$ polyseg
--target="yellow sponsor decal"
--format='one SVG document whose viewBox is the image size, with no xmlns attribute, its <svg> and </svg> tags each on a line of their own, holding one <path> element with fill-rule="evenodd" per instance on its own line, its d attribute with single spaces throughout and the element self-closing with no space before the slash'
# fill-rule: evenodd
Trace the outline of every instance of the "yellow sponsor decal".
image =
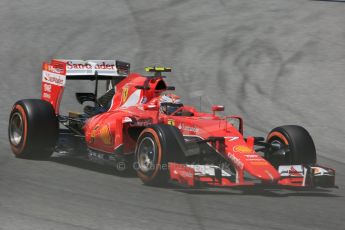
<svg viewBox="0 0 345 230">
<path fill-rule="evenodd" d="M 123 88 L 122 93 L 122 102 L 125 102 L 127 100 L 128 96 L 129 87 L 127 86 Z"/>
<path fill-rule="evenodd" d="M 253 152 L 253 150 L 247 146 L 242 145 L 238 145 L 234 147 L 233 150 L 235 152 L 244 153 L 248 154 Z"/>
<path fill-rule="evenodd" d="M 175 121 L 171 119 L 168 119 L 168 123 L 167 121 L 168 125 L 176 126 L 175 125 Z"/>
</svg>

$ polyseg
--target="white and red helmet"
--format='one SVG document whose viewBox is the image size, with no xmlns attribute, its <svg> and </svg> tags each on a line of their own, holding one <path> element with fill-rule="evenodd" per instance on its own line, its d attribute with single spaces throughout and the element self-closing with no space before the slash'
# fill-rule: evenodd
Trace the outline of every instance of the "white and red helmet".
<svg viewBox="0 0 345 230">
<path fill-rule="evenodd" d="M 183 104 L 179 96 L 178 96 L 174 94 L 163 94 L 165 95 L 161 95 L 159 99 L 160 110 L 161 112 L 166 114 L 169 115 L 173 113 L 178 109 L 183 106 Z"/>
</svg>

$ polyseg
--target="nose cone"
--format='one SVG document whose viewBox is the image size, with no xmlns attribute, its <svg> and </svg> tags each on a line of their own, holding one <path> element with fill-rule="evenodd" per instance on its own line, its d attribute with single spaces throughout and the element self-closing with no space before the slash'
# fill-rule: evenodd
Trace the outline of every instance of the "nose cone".
<svg viewBox="0 0 345 230">
<path fill-rule="evenodd" d="M 275 183 L 280 179 L 280 175 L 278 171 L 264 158 L 260 155 L 255 152 L 253 148 L 249 146 L 239 138 L 236 142 L 236 140 L 228 139 L 227 144 L 228 156 L 234 165 L 242 169 L 250 174 L 254 177 L 262 181 L 270 183 Z"/>
</svg>

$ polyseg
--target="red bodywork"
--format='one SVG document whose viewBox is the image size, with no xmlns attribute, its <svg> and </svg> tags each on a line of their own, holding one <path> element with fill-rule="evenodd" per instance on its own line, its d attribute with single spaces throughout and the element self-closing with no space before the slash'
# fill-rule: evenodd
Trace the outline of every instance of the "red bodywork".
<svg viewBox="0 0 345 230">
<path fill-rule="evenodd" d="M 115 86 L 116 93 L 112 100 L 112 105 L 108 111 L 92 117 L 87 120 L 84 127 L 85 139 L 89 148 L 110 154 L 120 150 L 122 154 L 131 154 L 135 151 L 136 140 L 129 132 L 130 127 L 144 127 L 154 124 L 166 124 L 176 126 L 184 136 L 194 136 L 203 139 L 207 139 L 210 137 L 224 137 L 226 141 L 208 143 L 219 154 L 223 157 L 225 161 L 230 162 L 234 167 L 236 171 L 236 181 L 232 181 L 224 177 L 220 181 L 212 177 L 199 177 L 194 175 L 194 170 L 186 165 L 182 165 L 170 163 L 170 175 L 172 179 L 185 184 L 193 186 L 196 181 L 203 182 L 210 185 L 223 186 L 246 185 L 253 185 L 253 183 L 244 181 L 244 173 L 247 172 L 252 176 L 265 183 L 269 183 L 301 186 L 304 178 L 287 178 L 281 179 L 280 173 L 265 159 L 260 155 L 254 151 L 254 137 L 248 137 L 244 138 L 241 129 L 236 129 L 228 120 L 229 117 L 222 117 L 218 116 L 213 113 L 205 113 L 197 111 L 194 107 L 186 106 L 181 108 L 194 116 L 182 116 L 166 115 L 159 112 L 159 108 L 158 99 L 162 92 L 166 90 L 167 85 L 162 77 L 148 77 L 135 73 L 131 73 L 124 79 Z M 50 63 L 43 63 L 42 99 L 49 101 L 54 107 L 57 114 L 59 113 L 59 106 L 65 82 L 66 68 L 66 61 L 61 61 L 55 60 Z M 242 121 L 241 117 L 234 117 Z M 298 184 L 293 182 L 298 180 Z"/>
</svg>

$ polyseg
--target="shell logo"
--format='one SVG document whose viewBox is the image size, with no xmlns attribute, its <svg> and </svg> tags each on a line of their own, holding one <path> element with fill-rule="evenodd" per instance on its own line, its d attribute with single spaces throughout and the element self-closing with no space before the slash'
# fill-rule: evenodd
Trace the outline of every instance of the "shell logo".
<svg viewBox="0 0 345 230">
<path fill-rule="evenodd" d="M 252 149 L 246 146 L 242 145 L 238 145 L 234 147 L 233 150 L 234 152 L 245 153 L 252 153 L 253 151 Z"/>
</svg>

